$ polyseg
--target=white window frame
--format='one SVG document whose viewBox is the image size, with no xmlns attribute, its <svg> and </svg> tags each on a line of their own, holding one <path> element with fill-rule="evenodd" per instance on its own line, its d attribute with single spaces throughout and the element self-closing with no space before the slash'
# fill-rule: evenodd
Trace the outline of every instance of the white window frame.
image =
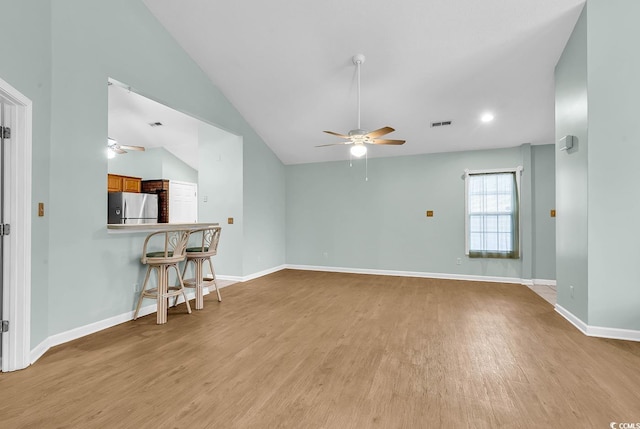
<svg viewBox="0 0 640 429">
<path fill-rule="evenodd" d="M 472 175 L 487 174 L 515 173 L 517 195 L 521 196 L 521 177 L 523 168 L 521 165 L 514 168 L 487 169 L 479 170 L 464 169 L 465 195 L 465 255 L 469 257 L 470 251 L 470 247 L 469 238 L 470 234 L 469 215 L 469 199 L 468 197 L 469 191 L 468 187 L 469 183 L 468 177 Z M 522 237 L 521 231 L 522 229 L 520 221 L 520 197 L 518 197 L 518 238 Z M 520 238 L 518 241 L 518 253 L 520 256 L 522 246 Z"/>
</svg>

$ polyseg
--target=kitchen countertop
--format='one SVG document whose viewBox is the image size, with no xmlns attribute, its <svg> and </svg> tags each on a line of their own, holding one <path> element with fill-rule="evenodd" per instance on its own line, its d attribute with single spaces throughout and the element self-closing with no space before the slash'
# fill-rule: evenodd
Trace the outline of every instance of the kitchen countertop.
<svg viewBox="0 0 640 429">
<path fill-rule="evenodd" d="M 139 224 L 107 224 L 108 233 L 137 232 L 150 232 L 172 230 L 177 230 L 194 229 L 205 228 L 220 225 L 216 222 L 212 223 L 201 223 L 161 223 Z"/>
</svg>

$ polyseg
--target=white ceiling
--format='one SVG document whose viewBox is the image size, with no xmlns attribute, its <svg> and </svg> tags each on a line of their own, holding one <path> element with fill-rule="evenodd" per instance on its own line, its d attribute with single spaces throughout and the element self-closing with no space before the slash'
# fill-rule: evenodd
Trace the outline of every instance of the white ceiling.
<svg viewBox="0 0 640 429">
<path fill-rule="evenodd" d="M 162 147 L 167 150 L 193 168 L 198 170 L 198 128 L 200 121 L 132 91 L 123 84 L 114 80 L 110 80 L 108 96 L 108 136 L 122 145 L 142 146 L 148 149 Z M 159 122 L 163 125 L 153 127 L 149 124 Z M 125 153 L 117 156 L 126 156 Z"/>
<path fill-rule="evenodd" d="M 325 129 L 345 133 L 357 126 L 355 70 L 351 56 L 361 53 L 367 57 L 362 69 L 362 127 L 371 130 L 390 125 L 397 130 L 386 138 L 408 140 L 404 146 L 369 147 L 369 156 L 392 156 L 517 146 L 524 143 L 545 144 L 554 143 L 554 68 L 577 19 L 585 0 L 329 0 L 322 1 L 251 0 L 143 0 L 147 6 L 285 164 L 292 164 L 346 159 L 350 156 L 345 146 L 318 148 L 314 145 L 340 142 L 338 138 L 322 133 Z M 495 120 L 489 124 L 480 124 L 479 117 L 485 111 L 494 112 Z M 430 128 L 430 122 L 452 120 L 450 127 Z"/>
</svg>

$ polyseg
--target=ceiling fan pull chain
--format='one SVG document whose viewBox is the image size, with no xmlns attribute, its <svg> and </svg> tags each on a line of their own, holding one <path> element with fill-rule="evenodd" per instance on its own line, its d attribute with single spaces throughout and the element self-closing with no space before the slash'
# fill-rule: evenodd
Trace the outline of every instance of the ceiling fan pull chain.
<svg viewBox="0 0 640 429">
<path fill-rule="evenodd" d="M 368 181 L 368 153 L 365 153 L 365 181 Z"/>
</svg>

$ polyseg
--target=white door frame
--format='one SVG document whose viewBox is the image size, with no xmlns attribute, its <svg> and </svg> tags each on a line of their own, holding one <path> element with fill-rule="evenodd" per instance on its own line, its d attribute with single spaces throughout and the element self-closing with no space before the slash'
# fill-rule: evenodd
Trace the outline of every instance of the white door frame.
<svg viewBox="0 0 640 429">
<path fill-rule="evenodd" d="M 30 365 L 31 273 L 31 219 L 32 147 L 32 102 L 5 81 L 0 78 L 0 95 L 6 103 L 15 107 L 13 116 L 9 125 L 11 129 L 10 149 L 5 152 L 9 157 L 5 162 L 5 198 L 8 203 L 8 208 L 5 212 L 5 223 L 9 223 L 11 229 L 5 247 L 7 251 L 4 262 L 3 307 L 3 317 L 10 322 L 8 335 L 2 335 L 2 345 L 3 351 L 1 371 L 11 371 L 25 368 Z"/>
</svg>

